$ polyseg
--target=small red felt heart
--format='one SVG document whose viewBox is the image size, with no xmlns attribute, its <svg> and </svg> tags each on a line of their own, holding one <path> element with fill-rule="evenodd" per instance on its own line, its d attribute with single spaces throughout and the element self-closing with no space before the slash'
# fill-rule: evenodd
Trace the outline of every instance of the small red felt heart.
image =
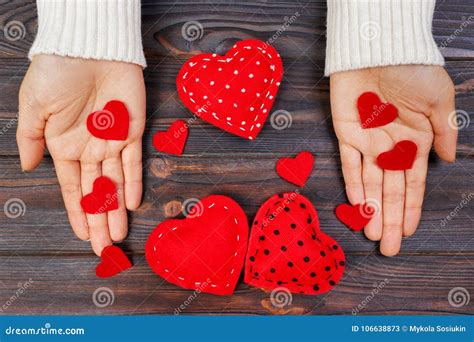
<svg viewBox="0 0 474 342">
<path fill-rule="evenodd" d="M 161 152 L 170 154 L 181 155 L 183 152 L 186 142 L 188 134 L 188 126 L 185 121 L 181 120 L 176 120 L 170 127 L 167 131 L 163 132 L 158 132 L 154 135 L 153 140 L 153 144 L 158 151 Z"/>
<path fill-rule="evenodd" d="M 184 64 L 177 77 L 176 82 L 178 93 L 185 106 L 203 120 L 231 133 L 244 138 L 253 139 L 257 136 L 262 128 L 274 102 L 283 73 L 283 66 L 280 56 L 273 47 L 259 40 L 244 40 L 237 43 L 223 56 L 215 54 L 201 54 L 193 57 Z"/>
<path fill-rule="evenodd" d="M 102 176 L 96 179 L 93 184 L 93 188 L 92 192 L 84 196 L 81 200 L 81 205 L 83 209 L 86 213 L 93 214 L 100 214 L 117 209 L 118 209 L 118 196 L 116 187 L 112 180 L 106 177 Z"/>
<path fill-rule="evenodd" d="M 117 100 L 112 100 L 107 103 L 102 110 L 96 111 L 88 115 L 87 120 L 87 128 L 92 135 L 98 138 L 108 140 L 126 140 L 128 136 L 129 126 L 129 113 L 124 103 Z"/>
<path fill-rule="evenodd" d="M 101 278 L 106 278 L 111 277 L 123 271 L 132 267 L 132 265 L 130 261 L 123 251 L 119 247 L 111 245 L 104 248 L 101 253 L 101 262 L 96 267 L 96 275 Z"/>
<path fill-rule="evenodd" d="M 380 168 L 387 170 L 405 170 L 410 169 L 413 165 L 416 156 L 417 150 L 417 145 L 413 142 L 408 140 L 404 140 L 395 144 L 394 149 L 381 153 L 377 158 L 377 163 Z"/>
<path fill-rule="evenodd" d="M 398 111 L 396 107 L 389 103 L 383 103 L 378 96 L 378 95 L 372 92 L 366 92 L 358 97 L 357 106 L 361 122 L 361 125 L 363 129 L 383 126 L 391 122 L 396 119 L 398 115 Z"/>
<path fill-rule="evenodd" d="M 292 158 L 280 158 L 277 162 L 276 166 L 276 170 L 279 176 L 285 180 L 298 186 L 302 187 L 304 186 L 312 171 L 314 163 L 314 157 L 310 152 L 306 151 L 301 151 L 296 157 Z"/>
<path fill-rule="evenodd" d="M 243 266 L 247 247 L 248 227 L 247 217 L 240 206 L 229 197 L 218 195 L 211 195 L 198 202 L 186 219 L 171 219 L 160 223 L 150 235 L 145 246 L 146 258 L 151 268 L 159 275 L 166 280 L 181 287 L 219 295 L 229 295 L 233 293 Z"/>
<path fill-rule="evenodd" d="M 340 221 L 351 229 L 355 231 L 360 231 L 368 224 L 375 213 L 375 209 L 367 205 L 357 204 L 353 206 L 349 204 L 344 203 L 337 206 L 335 212 L 336 216 Z"/>
<path fill-rule="evenodd" d="M 307 198 L 294 192 L 277 195 L 273 196 L 260 207 L 255 218 L 251 232 L 246 260 L 245 273 L 245 282 L 251 285 L 270 290 L 283 286 L 293 293 L 318 294 L 326 292 L 333 288 L 342 277 L 345 266 L 345 257 L 342 249 L 337 242 L 327 235 L 320 231 L 319 222 L 316 210 Z"/>
</svg>

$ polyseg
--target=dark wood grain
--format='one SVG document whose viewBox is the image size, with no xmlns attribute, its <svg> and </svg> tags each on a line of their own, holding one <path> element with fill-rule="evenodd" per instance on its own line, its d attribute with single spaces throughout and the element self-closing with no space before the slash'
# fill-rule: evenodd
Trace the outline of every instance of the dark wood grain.
<svg viewBox="0 0 474 342">
<path fill-rule="evenodd" d="M 190 141 L 185 150 L 186 155 L 242 153 L 281 154 L 303 149 L 332 154 L 337 152 L 337 142 L 332 125 L 330 110 L 328 81 L 321 72 L 314 71 L 311 66 L 301 61 L 292 65 L 291 72 L 287 72 L 284 78 L 276 101 L 272 110 L 284 109 L 290 112 L 292 119 L 292 126 L 283 130 L 276 130 L 267 122 L 257 140 L 249 141 L 227 134 L 211 125 L 198 120 L 190 121 Z M 156 155 L 151 142 L 153 133 L 159 130 L 164 130 L 176 119 L 189 120 L 193 115 L 181 104 L 176 91 L 175 78 L 184 59 L 172 60 L 164 58 L 148 60 L 149 66 L 145 71 L 145 77 L 147 88 L 147 125 L 144 140 L 144 152 L 146 156 Z M 17 107 L 17 94 L 21 80 L 28 66 L 26 61 L 19 59 L 7 59 L 0 71 L 0 141 L 3 155 L 19 155 L 16 145 L 11 143 L 15 138 Z M 471 61 L 453 61 L 447 63 L 447 68 L 455 84 L 461 85 L 474 80 L 474 72 Z M 470 125 L 459 132 L 458 156 L 462 158 L 473 153 L 474 139 L 474 125 Z M 474 93 L 470 91 L 459 92 L 456 101 L 457 109 L 466 111 L 474 123 Z"/>
<path fill-rule="evenodd" d="M 239 202 L 251 221 L 261 203 L 274 193 L 296 190 L 276 175 L 274 167 L 277 158 L 306 148 L 316 154 L 316 166 L 306 186 L 301 191 L 317 208 L 322 229 L 340 243 L 347 255 L 347 270 L 341 283 L 329 294 L 315 297 L 294 295 L 292 306 L 277 310 L 269 302 L 269 294 L 240 282 L 234 296 L 224 297 L 201 294 L 184 308 L 182 314 L 348 314 L 365 302 L 359 314 L 474 314 L 474 302 L 459 308 L 449 305 L 448 294 L 453 287 L 463 287 L 474 295 L 474 213 L 472 203 L 462 204 L 464 199 L 474 197 L 474 124 L 459 131 L 458 161 L 450 166 L 433 155 L 430 159 L 423 215 L 417 234 L 404 241 L 400 255 L 394 258 L 382 257 L 374 243 L 342 226 L 334 216 L 334 206 L 346 200 L 337 145 L 330 116 L 328 79 L 323 77 L 325 40 L 326 2 L 321 0 L 309 1 L 142 1 L 142 33 L 148 68 L 144 71 L 147 90 L 147 126 L 144 138 L 144 195 L 142 207 L 129 215 L 130 235 L 120 246 L 131 256 L 134 267 L 120 276 L 104 280 L 93 275 L 98 259 L 90 250 L 90 244 L 76 239 L 69 226 L 51 159 L 47 154 L 41 166 L 32 173 L 21 173 L 15 139 L 18 88 L 29 64 L 26 57 L 37 28 L 35 0 L 0 1 L 0 206 L 13 197 L 25 201 L 25 214 L 14 219 L 0 214 L 0 314 L 171 314 L 193 294 L 159 279 L 145 263 L 143 246 L 150 232 L 159 222 L 179 212 L 181 203 L 187 198 L 201 198 L 212 193 L 229 195 Z M 251 142 L 227 134 L 199 120 L 192 122 L 185 154 L 181 157 L 161 155 L 152 149 L 151 140 L 153 133 L 167 128 L 175 119 L 191 119 L 189 111 L 180 103 L 175 88 L 175 78 L 182 63 L 192 55 L 205 51 L 224 53 L 235 41 L 246 38 L 269 39 L 287 19 L 297 13 L 299 18 L 273 43 L 284 60 L 285 75 L 273 110 L 282 109 L 289 111 L 292 117 L 292 127 L 279 131 L 267 124 L 256 141 Z M 447 61 L 446 67 L 457 88 L 456 104 L 458 109 L 466 111 L 473 121 L 474 95 L 474 2 L 467 0 L 437 1 L 433 24 L 435 39 Z M 203 37 L 193 42 L 186 41 L 181 34 L 183 23 L 198 20 L 204 27 Z M 106 286 L 115 294 L 114 305 L 99 309 L 92 301 L 94 290 Z M 15 19 L 25 26 L 25 37 L 16 41 L 8 40 L 2 32 L 5 25 Z M 19 287 L 31 278 L 31 284 L 23 293 L 12 301 Z M 384 284 L 378 295 L 371 295 L 380 282 Z M 443 221 L 450 214 L 452 219 Z"/>
<path fill-rule="evenodd" d="M 269 1 L 265 2 L 243 1 L 158 1 L 148 0 L 142 2 L 142 29 L 144 40 L 144 47 L 148 58 L 155 55 L 170 56 L 170 46 L 176 51 L 186 52 L 195 51 L 225 51 L 226 44 L 232 44 L 237 40 L 248 38 L 267 40 L 283 25 L 286 19 L 298 13 L 297 19 L 274 44 L 282 55 L 300 59 L 303 53 L 322 69 L 324 62 L 326 0 L 302 1 Z M 447 45 L 441 52 L 448 58 L 474 58 L 472 49 L 474 25 L 468 25 L 452 39 L 447 39 L 474 14 L 474 4 L 466 0 L 442 0 L 437 2 L 432 31 L 439 46 Z M 21 21 L 27 30 L 23 39 L 12 42 L 0 35 L 0 57 L 25 57 L 33 41 L 37 27 L 36 9 L 34 0 L 18 0 L 12 1 L 4 0 L 0 2 L 2 10 L 0 20 L 3 25 L 13 20 Z M 198 21 L 203 25 L 204 35 L 201 39 L 190 44 L 180 35 L 183 24 L 192 20 Z"/>
<path fill-rule="evenodd" d="M 353 311 L 359 314 L 459 314 L 474 313 L 474 306 L 472 302 L 461 308 L 452 307 L 448 300 L 448 294 L 453 285 L 464 287 L 470 292 L 474 291 L 474 256 L 424 256 L 420 255 L 383 259 L 373 255 L 348 256 L 348 265 L 343 279 L 332 292 L 318 296 L 293 295 L 292 305 L 282 311 L 272 307 L 269 303 L 270 294 L 240 282 L 234 295 L 224 297 L 200 293 L 182 310 L 183 314 L 207 314 L 211 313 L 228 314 L 346 314 L 351 315 Z M 0 298 L 9 298 L 26 282 L 30 283 L 22 295 L 4 310 L 3 314 L 172 314 L 193 295 L 193 291 L 185 291 L 161 279 L 150 270 L 142 256 L 133 256 L 134 267 L 119 276 L 105 280 L 95 277 L 93 271 L 97 258 L 90 256 L 76 256 L 50 255 L 39 258 L 35 256 L 20 256 L 0 257 Z M 97 308 L 92 301 L 94 290 L 106 286 L 114 292 L 114 304 L 104 308 Z M 355 310 L 361 304 L 362 308 Z"/>
<path fill-rule="evenodd" d="M 260 205 L 274 193 L 296 191 L 295 187 L 281 180 L 274 171 L 275 157 L 270 155 L 243 155 L 238 157 L 172 157 L 166 156 L 148 159 L 144 169 L 145 195 L 143 204 L 138 211 L 130 214 L 130 235 L 124 244 L 127 249 L 134 254 L 143 254 L 143 247 L 147 237 L 153 228 L 166 218 L 167 206 L 174 202 L 180 203 L 189 198 L 202 198 L 212 193 L 225 194 L 240 202 L 251 221 Z M 78 252 L 90 252 L 90 245 L 75 239 L 69 226 L 52 162 L 48 159 L 34 173 L 22 174 L 17 158 L 0 159 L 0 185 L 2 189 L 0 203 L 4 203 L 10 198 L 19 197 L 26 203 L 25 215 L 12 220 L 4 215 L 0 216 L 2 231 L 0 242 L 0 252 L 18 252 L 22 249 L 43 253 L 52 252 L 63 254 Z M 465 191 L 471 187 L 474 159 L 469 158 L 460 162 L 462 166 L 433 162 L 429 173 L 423 218 L 417 233 L 403 243 L 402 253 L 418 253 L 439 251 L 455 253 L 462 252 L 474 252 L 474 244 L 466 242 L 474 238 L 471 203 L 465 205 L 450 222 L 442 222 L 472 190 Z M 308 197 L 315 204 L 318 211 L 322 229 L 338 240 L 347 253 L 370 252 L 378 245 L 364 238 L 362 234 L 351 232 L 338 222 L 334 214 L 336 204 L 346 201 L 338 157 L 316 152 L 317 166 L 313 171 L 312 176 L 301 193 Z M 33 235 L 41 239 L 31 239 Z"/>
</svg>

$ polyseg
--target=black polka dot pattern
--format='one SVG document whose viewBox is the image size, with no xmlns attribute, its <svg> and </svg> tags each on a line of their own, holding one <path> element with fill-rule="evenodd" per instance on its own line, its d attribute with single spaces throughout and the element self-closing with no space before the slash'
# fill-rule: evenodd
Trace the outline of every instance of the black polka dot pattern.
<svg viewBox="0 0 474 342">
<path fill-rule="evenodd" d="M 290 201 L 291 197 L 295 194 L 274 195 L 274 202 L 260 208 L 255 221 L 265 222 L 254 239 L 254 243 L 249 242 L 249 254 L 252 258 L 248 259 L 254 267 L 250 280 L 246 272 L 245 281 L 252 285 L 270 290 L 278 286 L 284 286 L 294 293 L 316 294 L 325 293 L 337 284 L 342 276 L 345 265 L 345 258 L 342 250 L 336 242 L 320 230 L 317 214 L 308 200 L 299 194 Z"/>
</svg>

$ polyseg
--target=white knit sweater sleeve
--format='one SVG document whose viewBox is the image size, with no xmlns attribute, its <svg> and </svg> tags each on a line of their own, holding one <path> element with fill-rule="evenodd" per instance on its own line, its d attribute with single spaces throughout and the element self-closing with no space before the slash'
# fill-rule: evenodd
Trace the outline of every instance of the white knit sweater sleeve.
<svg viewBox="0 0 474 342">
<path fill-rule="evenodd" d="M 141 7 L 140 0 L 37 0 L 38 20 L 38 32 L 29 53 L 30 59 L 39 54 L 52 54 L 64 56 L 103 60 L 120 61 L 137 64 L 145 67 L 146 63 L 143 51 L 141 33 Z"/>
<path fill-rule="evenodd" d="M 444 65 L 444 60 L 432 36 L 432 23 L 435 0 L 327 0 L 328 9 L 327 28 L 326 66 L 325 71 L 326 76 L 336 72 L 379 66 L 411 64 Z"/>
</svg>

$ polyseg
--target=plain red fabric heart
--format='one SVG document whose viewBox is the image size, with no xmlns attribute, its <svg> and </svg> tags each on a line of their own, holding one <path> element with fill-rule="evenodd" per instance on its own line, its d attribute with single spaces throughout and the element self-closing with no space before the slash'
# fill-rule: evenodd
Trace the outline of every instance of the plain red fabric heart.
<svg viewBox="0 0 474 342">
<path fill-rule="evenodd" d="M 96 275 L 101 278 L 106 278 L 111 277 L 123 271 L 132 267 L 132 265 L 130 261 L 123 251 L 119 247 L 111 245 L 104 248 L 101 253 L 101 262 L 96 267 Z"/>
<path fill-rule="evenodd" d="M 372 92 L 366 92 L 359 96 L 357 103 L 362 129 L 371 128 L 383 126 L 391 122 L 396 119 L 398 115 L 398 111 L 396 107 L 389 103 L 383 103 L 378 96 L 378 95 Z"/>
<path fill-rule="evenodd" d="M 320 231 L 318 216 L 315 208 L 307 198 L 297 193 L 293 192 L 273 196 L 262 205 L 258 211 L 252 226 L 245 266 L 245 282 L 250 285 L 270 290 L 280 287 L 284 287 L 293 293 L 320 294 L 328 291 L 334 287 L 342 277 L 345 266 L 345 257 L 342 249 L 337 242 L 327 235 Z"/>
<path fill-rule="evenodd" d="M 304 186 L 312 171 L 314 163 L 314 157 L 310 152 L 306 151 L 301 151 L 296 157 L 292 158 L 280 158 L 277 162 L 276 166 L 276 170 L 279 176 L 285 180 L 296 185 L 300 187 Z"/>
<path fill-rule="evenodd" d="M 96 111 L 88 115 L 87 120 L 87 128 L 92 135 L 98 138 L 108 140 L 126 140 L 128 136 L 129 126 L 129 113 L 124 103 L 117 100 L 112 100 L 107 103 L 102 110 Z"/>
<path fill-rule="evenodd" d="M 416 156 L 417 150 L 417 145 L 413 142 L 409 140 L 404 140 L 395 144 L 394 148 L 386 152 L 381 153 L 377 158 L 377 163 L 380 168 L 387 170 L 404 170 L 411 169 L 413 165 Z"/>
<path fill-rule="evenodd" d="M 113 181 L 106 177 L 102 176 L 96 179 L 93 184 L 93 188 L 92 192 L 84 196 L 81 200 L 81 205 L 83 209 L 86 213 L 93 214 L 101 214 L 110 211 L 118 209 L 118 196 L 116 186 Z"/>
<path fill-rule="evenodd" d="M 355 231 L 360 231 L 368 224 L 375 213 L 375 209 L 367 205 L 357 204 L 353 206 L 349 204 L 344 203 L 337 206 L 335 212 L 336 216 L 340 221 L 351 229 Z"/>
<path fill-rule="evenodd" d="M 166 280 L 183 288 L 220 295 L 229 295 L 233 293 L 243 266 L 247 247 L 248 229 L 247 217 L 239 205 L 229 197 L 218 195 L 211 195 L 198 202 L 185 219 L 173 219 L 167 220 L 158 225 L 148 238 L 145 248 L 146 258 L 151 268 L 160 276 Z"/>
<path fill-rule="evenodd" d="M 178 93 L 185 106 L 198 117 L 232 134 L 252 140 L 257 136 L 262 128 L 274 102 L 283 74 L 283 66 L 280 56 L 273 47 L 259 40 L 244 40 L 237 43 L 223 56 L 215 54 L 201 54 L 193 57 L 184 64 L 177 77 L 176 82 Z"/>
<path fill-rule="evenodd" d="M 158 132 L 154 135 L 153 140 L 153 144 L 159 152 L 178 155 L 182 155 L 186 142 L 188 134 L 188 126 L 185 121 L 181 120 L 176 120 L 170 127 L 167 131 L 163 132 Z"/>
</svg>

